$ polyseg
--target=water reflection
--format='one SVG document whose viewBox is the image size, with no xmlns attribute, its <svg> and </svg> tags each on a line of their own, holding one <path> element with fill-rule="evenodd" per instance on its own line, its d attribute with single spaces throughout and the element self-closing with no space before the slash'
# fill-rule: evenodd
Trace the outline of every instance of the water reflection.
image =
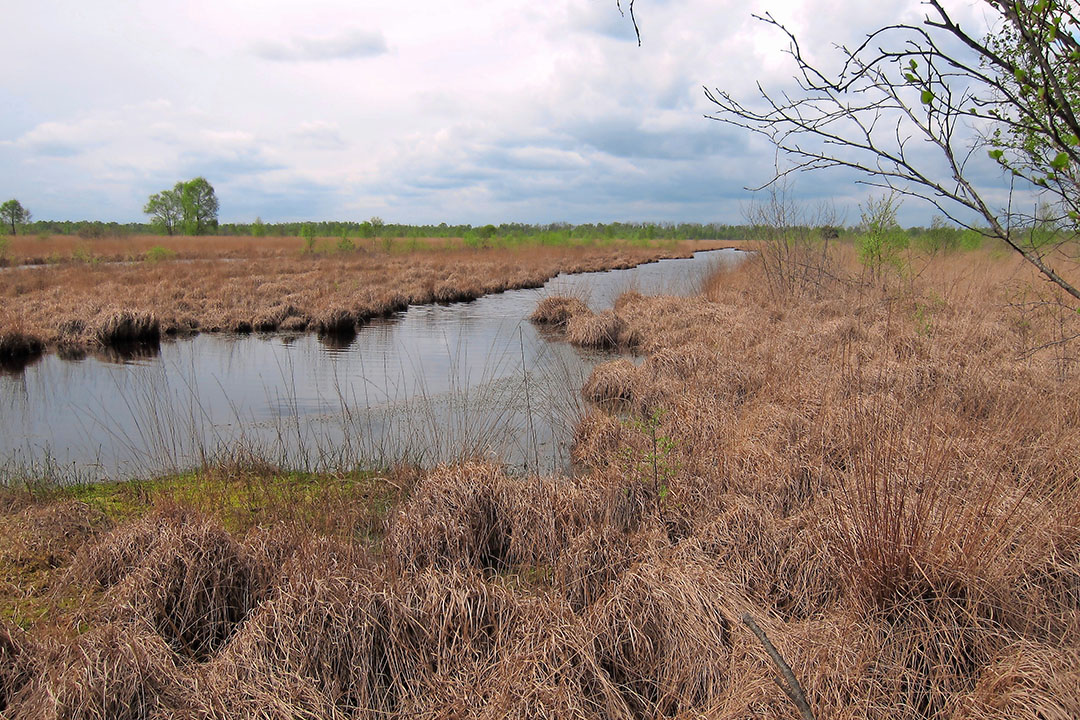
<svg viewBox="0 0 1080 720">
<path fill-rule="evenodd" d="M 50 354 L 13 376 L 0 377 L 0 458 L 6 458 L 8 473 L 19 469 L 93 478 L 154 474 L 186 467 L 241 446 L 274 462 L 315 470 L 404 459 L 429 464 L 468 455 L 496 456 L 515 466 L 547 470 L 564 468 L 569 463 L 568 447 L 581 407 L 579 391 L 593 365 L 606 355 L 578 351 L 524 320 L 545 295 L 573 293 L 596 309 L 609 308 L 624 291 L 683 293 L 694 291 L 716 263 L 738 261 L 735 251 L 712 251 L 684 260 L 663 261 L 632 269 L 556 277 L 539 289 L 511 291 L 465 303 L 412 307 L 393 318 L 373 321 L 352 338 L 306 334 L 203 335 L 192 339 L 92 354 L 76 364 Z"/>
</svg>

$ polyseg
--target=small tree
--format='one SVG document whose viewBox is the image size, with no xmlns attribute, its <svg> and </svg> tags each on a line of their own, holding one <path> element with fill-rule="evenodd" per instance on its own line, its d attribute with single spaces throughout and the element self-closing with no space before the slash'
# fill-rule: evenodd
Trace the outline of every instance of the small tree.
<svg viewBox="0 0 1080 720">
<path fill-rule="evenodd" d="M 151 216 L 151 224 L 158 230 L 168 235 L 173 235 L 182 217 L 182 201 L 179 183 L 177 188 L 152 194 L 144 207 L 143 213 Z"/>
<path fill-rule="evenodd" d="M 303 252 L 307 254 L 313 253 L 315 249 L 316 236 L 314 226 L 308 223 L 303 223 L 300 229 L 300 236 L 304 243 Z"/>
<path fill-rule="evenodd" d="M 860 262 L 869 275 L 870 281 L 875 283 L 884 279 L 886 269 L 891 268 L 898 269 L 902 268 L 901 253 L 907 246 L 907 238 L 897 221 L 897 214 L 900 204 L 895 195 L 890 194 L 879 197 L 870 197 L 862 207 L 860 234 L 857 240 L 857 249 Z"/>
<path fill-rule="evenodd" d="M 217 218 L 219 206 L 214 189 L 204 177 L 198 177 L 181 185 L 181 194 L 184 228 L 188 234 L 200 235 L 217 226 Z"/>
<path fill-rule="evenodd" d="M 380 239 L 384 230 L 384 221 L 379 216 L 374 216 L 369 221 L 371 228 L 371 237 L 374 239 Z M 372 248 L 374 251 L 374 242 Z"/>
<path fill-rule="evenodd" d="M 265 224 L 260 217 L 257 216 L 251 226 L 250 230 L 252 237 L 264 237 L 266 234 L 266 228 Z"/>
<path fill-rule="evenodd" d="M 152 216 L 151 224 L 171 236 L 178 228 L 186 234 L 200 235 L 217 226 L 217 218 L 219 206 L 214 189 L 204 177 L 198 177 L 187 182 L 177 182 L 173 189 L 161 191 L 150 196 L 143 212 Z"/>
<path fill-rule="evenodd" d="M 9 227 L 12 235 L 17 234 L 17 227 L 31 221 L 31 214 L 28 209 L 22 206 L 17 199 L 11 199 L 0 205 L 0 217 L 5 225 Z"/>
</svg>

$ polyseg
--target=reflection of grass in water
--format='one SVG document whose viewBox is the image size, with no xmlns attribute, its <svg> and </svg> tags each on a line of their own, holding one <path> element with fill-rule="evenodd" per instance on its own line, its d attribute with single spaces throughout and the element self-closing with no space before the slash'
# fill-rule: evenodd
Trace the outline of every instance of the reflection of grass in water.
<svg viewBox="0 0 1080 720">
<path fill-rule="evenodd" d="M 96 446 L 83 458 L 65 457 L 46 447 L 28 447 L 9 457 L 0 469 L 0 482 L 15 483 L 30 477 L 65 482 L 83 482 L 132 477 L 153 477 L 243 460 L 309 472 L 343 472 L 359 467 L 389 467 L 402 462 L 427 467 L 443 462 L 475 457 L 497 458 L 519 468 L 566 468 L 568 454 L 565 449 L 578 411 L 577 391 L 583 380 L 580 358 L 567 348 L 536 339 L 526 377 L 511 344 L 491 346 L 476 365 L 470 365 L 467 347 L 448 348 L 447 391 L 430 391 L 431 379 L 403 365 L 396 381 L 377 386 L 367 382 L 351 386 L 335 375 L 330 386 L 320 389 L 315 406 L 299 395 L 291 357 L 280 369 L 280 383 L 267 390 L 266 407 L 273 409 L 274 417 L 257 419 L 252 409 L 241 409 L 230 399 L 227 387 L 214 388 L 213 405 L 229 408 L 224 414 L 211 412 L 195 382 L 196 368 L 143 366 L 126 375 L 112 374 L 112 393 L 123 399 L 123 415 L 111 418 L 102 411 L 84 410 L 71 419 Z M 528 378 L 531 395 L 527 398 L 523 376 Z"/>
<path fill-rule="evenodd" d="M 366 381 L 357 386 L 336 377 L 319 392 L 315 405 L 299 394 L 292 364 L 279 368 L 280 383 L 266 389 L 265 407 L 274 414 L 269 420 L 256 417 L 257 409 L 240 407 L 230 400 L 228 388 L 214 388 L 210 404 L 230 408 L 224 414 L 211 411 L 195 386 L 196 368 L 167 373 L 150 368 L 134 373 L 130 385 L 114 387 L 125 403 L 120 418 L 107 417 L 103 411 L 83 413 L 74 418 L 87 438 L 95 438 L 99 446 L 81 468 L 71 467 L 70 457 L 54 457 L 44 448 L 31 448 L 7 462 L 6 476 L 146 477 L 215 463 L 237 457 L 257 458 L 281 467 L 310 471 L 391 465 L 402 460 L 425 466 L 466 457 L 496 457 L 520 469 L 567 469 L 570 437 L 581 411 L 578 391 L 595 356 L 584 356 L 561 343 L 549 344 L 550 333 L 541 331 L 537 340 L 531 334 L 527 373 L 522 373 L 523 348 L 516 327 L 510 328 L 482 352 L 464 346 L 463 336 L 446 348 L 444 384 L 425 376 L 422 365 L 400 367 L 396 381 L 378 385 Z M 107 360 L 121 362 L 150 358 L 156 348 L 145 353 L 112 354 Z M 580 295 L 590 293 L 593 283 L 572 283 Z M 693 272 L 677 284 L 686 285 Z M 384 368 L 381 377 L 395 376 Z"/>
</svg>

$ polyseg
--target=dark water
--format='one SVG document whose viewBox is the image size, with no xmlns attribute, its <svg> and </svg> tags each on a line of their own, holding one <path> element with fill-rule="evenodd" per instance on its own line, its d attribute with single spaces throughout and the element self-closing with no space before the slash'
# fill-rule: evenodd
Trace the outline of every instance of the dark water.
<svg viewBox="0 0 1080 720">
<path fill-rule="evenodd" d="M 0 477 L 24 474 L 86 480 L 152 475 L 181 469 L 240 450 L 298 469 L 333 469 L 405 459 L 427 465 L 468 455 L 496 457 L 518 467 L 547 471 L 566 467 L 572 431 L 583 405 L 578 393 L 593 365 L 611 356 L 577 349 L 551 338 L 525 320 L 544 296 L 569 293 L 585 299 L 596 310 L 608 308 L 623 291 L 684 294 L 695 291 L 704 277 L 719 264 L 739 262 L 740 252 L 722 250 L 699 253 L 690 259 L 661 261 L 632 269 L 554 277 L 543 289 L 512 291 L 452 305 L 415 306 L 393 318 L 364 326 L 352 342 L 334 345 L 311 335 L 203 336 L 162 344 L 159 351 L 91 356 L 75 362 L 51 354 L 21 371 L 0 377 Z"/>
</svg>

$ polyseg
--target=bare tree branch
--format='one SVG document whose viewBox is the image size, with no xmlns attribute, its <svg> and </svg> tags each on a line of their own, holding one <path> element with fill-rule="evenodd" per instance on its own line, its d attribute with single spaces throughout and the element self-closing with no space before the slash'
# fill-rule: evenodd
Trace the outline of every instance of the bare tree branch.
<svg viewBox="0 0 1080 720">
<path fill-rule="evenodd" d="M 756 104 L 745 104 L 723 90 L 705 88 L 705 96 L 719 109 L 709 118 L 751 131 L 765 137 L 793 162 L 789 168 L 777 172 L 763 188 L 794 172 L 841 166 L 869 176 L 865 183 L 929 202 L 951 220 L 1002 241 L 1073 298 L 1080 301 L 1080 290 L 1052 265 L 1075 256 L 1064 251 L 1066 243 L 1075 242 L 1080 225 L 1080 130 L 1077 119 L 1080 96 L 1080 25 L 1075 8 L 1064 0 L 983 0 L 998 19 L 1001 31 L 983 40 L 964 31 L 937 0 L 926 0 L 930 12 L 922 24 L 892 24 L 873 31 L 855 48 L 837 47 L 843 65 L 830 73 L 809 62 L 795 35 L 768 12 L 755 18 L 785 34 L 796 69 L 797 93 L 772 93 L 759 84 Z M 1019 180 L 1054 206 L 1049 214 L 1014 212 L 1012 205 L 999 209 L 976 180 L 970 163 L 981 148 L 1001 164 L 1010 188 Z M 1035 245 L 1034 224 L 1053 220 L 1059 235 L 1051 245 Z M 975 214 L 985 226 L 963 220 L 963 209 Z"/>
</svg>

